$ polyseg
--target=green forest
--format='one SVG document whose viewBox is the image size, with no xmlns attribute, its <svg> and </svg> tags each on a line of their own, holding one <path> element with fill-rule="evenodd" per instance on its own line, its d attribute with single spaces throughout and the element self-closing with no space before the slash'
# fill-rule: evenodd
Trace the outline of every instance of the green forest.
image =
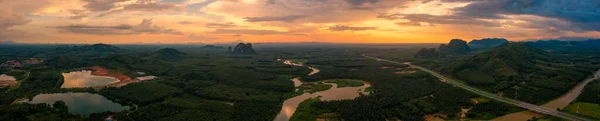
<svg viewBox="0 0 600 121">
<path fill-rule="evenodd" d="M 408 62 L 431 69 L 475 87 L 510 98 L 537 104 L 543 104 L 564 94 L 599 68 L 600 62 L 599 50 L 589 47 L 582 47 L 581 52 L 558 45 L 562 43 L 528 42 L 511 42 L 487 49 L 467 50 L 462 47 L 445 47 L 446 49 L 461 48 L 460 52 L 424 58 L 416 55 L 422 48 L 400 48 L 330 47 L 289 47 L 281 48 L 265 47 L 255 44 L 254 53 L 235 53 L 219 47 L 181 46 L 162 47 L 149 45 L 108 45 L 104 44 L 86 45 L 16 45 L 6 49 L 2 48 L 1 60 L 37 58 L 45 62 L 11 69 L 1 69 L 0 73 L 15 77 L 19 83 L 18 87 L 0 88 L 0 119 L 13 120 L 102 120 L 110 116 L 115 119 L 124 121 L 223 120 L 243 121 L 247 120 L 270 121 L 278 114 L 285 100 L 301 94 L 305 91 L 312 93 L 330 89 L 333 82 L 341 88 L 363 86 L 362 80 L 372 86 L 367 89 L 368 95 L 362 95 L 354 99 L 325 101 L 315 97 L 302 102 L 291 120 L 313 120 L 320 119 L 353 121 L 376 120 L 427 120 L 432 117 L 448 120 L 470 119 L 475 120 L 488 120 L 504 115 L 525 110 L 518 107 L 482 97 L 444 82 L 428 73 L 411 68 L 407 65 L 384 62 L 362 57 L 365 54 L 401 62 Z M 86 116 L 69 113 L 62 101 L 50 104 L 13 103 L 19 99 L 30 99 L 39 94 L 60 93 L 65 92 L 84 92 L 101 95 L 114 102 L 131 107 L 129 110 L 118 112 L 99 112 Z M 60 74 L 91 66 L 97 66 L 109 69 L 111 73 L 122 74 L 133 78 L 143 76 L 140 72 L 159 77 L 153 80 L 129 84 L 122 87 L 89 88 L 60 88 L 65 78 Z M 598 104 L 598 80 L 586 87 L 580 97 L 572 105 L 578 104 L 583 105 Z M 300 61 L 305 65 L 318 68 L 320 72 L 313 75 L 307 75 L 311 70 L 306 67 L 286 65 L 281 60 L 291 60 Z M 291 79 L 297 77 L 306 82 L 318 82 L 295 87 Z M 462 115 L 461 109 L 471 109 Z M 449 44 L 455 46 L 467 46 L 463 44 Z M 566 107 L 563 112 L 569 112 Z"/>
</svg>

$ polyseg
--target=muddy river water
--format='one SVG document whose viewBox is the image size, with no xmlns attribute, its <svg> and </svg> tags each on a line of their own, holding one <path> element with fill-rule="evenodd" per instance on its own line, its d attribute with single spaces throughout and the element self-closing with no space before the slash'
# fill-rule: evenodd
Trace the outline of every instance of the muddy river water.
<svg viewBox="0 0 600 121">
<path fill-rule="evenodd" d="M 323 91 L 312 93 L 305 93 L 301 95 L 285 100 L 283 104 L 282 108 L 278 115 L 276 116 L 275 121 L 288 121 L 294 113 L 299 104 L 305 100 L 310 98 L 319 97 L 322 101 L 335 100 L 349 99 L 353 99 L 361 95 L 359 94 L 361 93 L 368 96 L 368 92 L 364 92 L 365 89 L 371 86 L 369 83 L 363 82 L 365 85 L 358 87 L 346 87 L 340 88 L 334 83 L 326 83 L 333 85 L 331 89 Z M 304 83 L 316 83 L 314 82 L 302 82 L 299 77 L 291 79 L 296 87 L 300 86 Z M 287 60 L 283 62 L 289 65 L 300 66 L 304 66 L 303 64 L 295 63 L 291 61 Z M 320 71 L 314 67 L 307 67 L 313 71 L 307 75 L 312 75 L 317 73 Z"/>
</svg>

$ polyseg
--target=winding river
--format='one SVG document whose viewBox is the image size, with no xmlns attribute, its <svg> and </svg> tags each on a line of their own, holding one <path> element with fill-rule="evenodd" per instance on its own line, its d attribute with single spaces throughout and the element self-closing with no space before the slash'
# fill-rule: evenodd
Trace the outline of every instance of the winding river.
<svg viewBox="0 0 600 121">
<path fill-rule="evenodd" d="M 550 102 L 543 105 L 541 106 L 543 107 L 552 108 L 550 109 L 555 109 L 559 108 L 562 109 L 569 105 L 570 101 L 571 102 L 579 96 L 586 85 L 590 82 L 600 77 L 600 70 L 598 70 L 591 79 L 587 79 L 577 85 L 573 88 L 567 93 L 556 99 Z M 533 117 L 538 117 L 542 116 L 540 114 L 529 111 L 523 111 L 519 112 L 505 115 L 494 119 L 494 121 L 527 121 L 527 120 L 532 118 Z"/>
<path fill-rule="evenodd" d="M 332 100 L 353 99 L 361 95 L 359 93 L 365 94 L 363 95 L 368 95 L 368 92 L 364 92 L 365 89 L 371 86 L 369 83 L 363 82 L 365 85 L 358 87 L 346 87 L 340 88 L 334 83 L 326 83 L 333 85 L 331 89 L 323 91 L 312 93 L 305 93 L 301 95 L 285 100 L 283 104 L 282 109 L 276 117 L 274 121 L 288 121 L 294 113 L 296 109 L 300 103 L 307 99 L 316 97 L 321 96 L 321 100 L 325 101 Z M 312 83 L 310 82 L 302 82 L 299 77 L 291 79 L 294 83 L 296 88 L 304 83 Z M 299 63 L 294 63 L 289 60 L 284 61 L 284 63 L 289 65 L 298 66 L 305 66 Z M 313 75 L 319 72 L 318 68 L 312 67 L 307 67 L 312 70 L 308 75 Z M 316 82 L 311 82 L 314 83 Z"/>
</svg>

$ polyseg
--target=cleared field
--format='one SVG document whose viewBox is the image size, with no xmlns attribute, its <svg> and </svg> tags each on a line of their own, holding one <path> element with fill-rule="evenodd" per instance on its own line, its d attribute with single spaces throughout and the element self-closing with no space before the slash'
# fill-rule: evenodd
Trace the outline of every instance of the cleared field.
<svg viewBox="0 0 600 121">
<path fill-rule="evenodd" d="M 338 88 L 345 87 L 359 87 L 364 85 L 364 84 L 361 80 L 347 79 L 333 79 L 331 80 L 327 80 L 324 82 L 329 83 L 334 83 L 338 85 Z"/>
<path fill-rule="evenodd" d="M 563 110 L 571 113 L 583 115 L 591 117 L 598 119 L 600 119 L 600 105 L 592 103 L 582 102 L 578 102 L 571 104 L 563 109 Z"/>
</svg>

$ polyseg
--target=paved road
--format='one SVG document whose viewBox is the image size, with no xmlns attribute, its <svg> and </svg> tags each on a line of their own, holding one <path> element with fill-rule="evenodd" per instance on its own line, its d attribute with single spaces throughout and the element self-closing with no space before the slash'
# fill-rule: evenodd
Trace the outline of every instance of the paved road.
<svg viewBox="0 0 600 121">
<path fill-rule="evenodd" d="M 469 86 L 464 84 L 460 82 L 446 77 L 440 74 L 425 68 L 408 63 L 402 63 L 394 61 L 368 56 L 365 54 L 363 54 L 364 57 L 374 59 L 378 61 L 382 61 L 391 63 L 400 64 L 406 64 L 410 66 L 421 70 L 431 74 L 443 80 L 446 82 L 474 93 L 494 100 L 510 104 L 530 110 L 536 112 L 550 115 L 574 121 L 591 121 L 591 120 L 576 116 L 566 113 L 558 111 L 555 109 L 551 109 L 520 101 L 513 99 L 498 96 L 492 93 Z"/>
</svg>

